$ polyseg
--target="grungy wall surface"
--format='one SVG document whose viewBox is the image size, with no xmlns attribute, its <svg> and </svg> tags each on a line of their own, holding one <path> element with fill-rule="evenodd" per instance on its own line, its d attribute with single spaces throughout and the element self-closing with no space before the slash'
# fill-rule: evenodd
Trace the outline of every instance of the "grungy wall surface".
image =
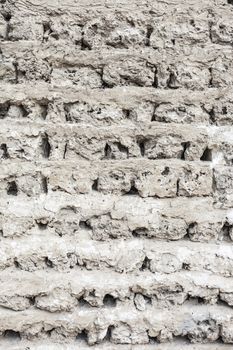
<svg viewBox="0 0 233 350">
<path fill-rule="evenodd" d="M 0 291 L 0 350 L 74 350 L 78 349 L 119 350 L 206 350 L 233 349 L 233 85 L 233 0 L 0 0 L 0 7 Z"/>
</svg>

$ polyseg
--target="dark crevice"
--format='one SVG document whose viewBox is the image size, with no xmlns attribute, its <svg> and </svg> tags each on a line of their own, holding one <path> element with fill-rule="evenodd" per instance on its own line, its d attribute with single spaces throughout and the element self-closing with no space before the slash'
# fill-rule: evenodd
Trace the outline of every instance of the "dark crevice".
<svg viewBox="0 0 233 350">
<path fill-rule="evenodd" d="M 176 183 L 176 196 L 179 196 L 179 191 L 180 183 L 180 179 L 178 179 Z"/>
<path fill-rule="evenodd" d="M 111 295 L 110 294 L 106 294 L 104 297 L 103 302 L 104 305 L 110 307 L 115 307 L 116 305 L 116 298 L 115 298 Z"/>
<path fill-rule="evenodd" d="M 81 43 L 81 50 L 91 50 L 91 47 L 88 42 L 87 43 L 84 37 L 84 32 L 82 32 Z"/>
<path fill-rule="evenodd" d="M 233 0 L 227 0 L 227 3 L 231 5 L 233 5 Z"/>
<path fill-rule="evenodd" d="M 3 151 L 2 154 L 3 152 L 2 157 L 4 159 L 9 159 L 10 158 L 9 155 L 7 146 L 4 142 L 4 144 L 1 144 L 0 149 Z"/>
<path fill-rule="evenodd" d="M 114 327 L 113 326 L 109 326 L 107 330 L 107 332 L 103 340 L 106 342 L 111 342 L 111 337 L 112 331 Z"/>
<path fill-rule="evenodd" d="M 208 69 L 210 74 L 209 87 L 213 87 L 213 70 L 211 67 Z"/>
<path fill-rule="evenodd" d="M 1 103 L 0 106 L 0 119 L 4 119 L 7 115 L 8 110 L 9 110 L 10 105 L 7 101 L 6 103 Z"/>
<path fill-rule="evenodd" d="M 10 195 L 17 196 L 18 194 L 18 189 L 17 185 L 15 181 L 11 181 L 8 185 L 7 190 L 7 194 Z"/>
<path fill-rule="evenodd" d="M 11 340 L 15 339 L 19 339 L 20 340 L 21 338 L 20 333 L 16 331 L 12 330 L 6 330 L 3 332 L 3 336 L 6 338 L 13 339 Z"/>
<path fill-rule="evenodd" d="M 46 119 L 48 112 L 48 104 L 41 104 L 40 107 L 41 107 L 41 111 L 40 115 L 43 120 L 47 120 Z"/>
<path fill-rule="evenodd" d="M 49 158 L 51 150 L 51 145 L 50 145 L 48 136 L 45 132 L 44 136 L 42 136 L 42 145 L 41 143 L 42 151 L 42 156 L 45 158 Z"/>
<path fill-rule="evenodd" d="M 53 31 L 49 23 L 47 22 L 45 23 L 43 23 L 43 42 L 47 42 L 49 38 L 49 36 L 53 37 L 54 39 L 59 40 L 59 35 Z"/>
<path fill-rule="evenodd" d="M 202 161 L 212 161 L 212 150 L 207 147 L 204 151 L 203 154 L 200 159 Z"/>
<path fill-rule="evenodd" d="M 79 223 L 79 227 L 82 229 L 88 230 L 92 229 L 92 228 L 88 220 L 81 220 Z"/>
<path fill-rule="evenodd" d="M 147 38 L 146 42 L 146 46 L 150 46 L 150 39 L 151 35 L 153 32 L 153 27 L 149 25 L 147 27 L 146 38 Z"/>
<path fill-rule="evenodd" d="M 150 269 L 150 259 L 148 259 L 147 255 L 144 259 L 140 268 L 140 271 L 142 271 Z"/>
<path fill-rule="evenodd" d="M 46 195 L 48 192 L 48 186 L 47 177 L 43 176 L 42 177 L 41 182 L 42 190 Z"/>
<path fill-rule="evenodd" d="M 154 80 L 152 86 L 156 88 L 158 88 L 158 74 L 157 76 L 158 72 L 156 67 L 155 66 L 154 76 Z"/>
<path fill-rule="evenodd" d="M 233 225 L 226 221 L 221 229 L 220 233 L 220 237 L 219 238 L 224 241 L 229 241 L 227 242 L 231 241 L 231 233 L 233 226 Z"/>
<path fill-rule="evenodd" d="M 82 332 L 78 334 L 76 338 L 76 340 L 81 340 L 86 342 L 87 344 L 88 342 L 88 333 L 85 329 L 81 331 Z"/>
<path fill-rule="evenodd" d="M 19 75 L 18 62 L 13 62 L 13 64 L 15 71 L 15 84 L 18 84 L 19 82 Z"/>
<path fill-rule="evenodd" d="M 64 148 L 63 159 L 67 158 L 66 157 L 67 149 L 68 143 L 66 143 Z"/>
<path fill-rule="evenodd" d="M 108 144 L 108 142 L 105 146 L 104 151 L 104 157 L 107 159 L 111 158 L 111 148 Z"/>
<path fill-rule="evenodd" d="M 47 257 L 45 259 L 45 263 L 47 267 L 52 268 L 54 267 L 54 265 L 52 261 Z"/>
<path fill-rule="evenodd" d="M 20 268 L 20 265 L 16 258 L 14 260 L 14 265 L 16 268 Z"/>
<path fill-rule="evenodd" d="M 187 150 L 188 150 L 190 146 L 190 142 L 189 141 L 187 142 L 182 142 L 181 144 L 183 148 L 183 150 L 181 156 L 181 160 L 185 160 L 185 154 Z"/>
<path fill-rule="evenodd" d="M 186 231 L 187 231 L 187 235 L 185 235 L 189 238 L 191 238 L 192 235 L 195 234 L 197 226 L 198 225 L 197 222 L 193 222 L 189 224 Z"/>
<path fill-rule="evenodd" d="M 167 175 L 170 173 L 170 168 L 166 166 L 162 172 L 161 173 L 161 174 L 166 176 Z"/>
<path fill-rule="evenodd" d="M 36 220 L 36 223 L 39 229 L 42 230 L 46 230 L 48 226 L 48 222 L 43 221 L 45 220 L 38 220 L 40 219 Z"/>
<path fill-rule="evenodd" d="M 131 187 L 129 191 L 124 194 L 126 195 L 139 195 L 138 189 L 135 187 L 135 184 L 133 180 L 131 182 Z"/>
<path fill-rule="evenodd" d="M 167 83 L 167 87 L 171 89 L 178 89 L 178 86 L 175 84 L 177 84 L 176 79 L 176 75 L 172 72 L 170 72 L 169 77 Z"/>
<path fill-rule="evenodd" d="M 142 158 L 143 157 L 145 156 L 145 141 L 139 141 L 138 144 Z"/>
<path fill-rule="evenodd" d="M 94 180 L 92 186 L 92 190 L 94 191 L 98 191 L 98 178 Z"/>
<path fill-rule="evenodd" d="M 189 263 L 183 263 L 182 265 L 182 269 L 186 270 L 190 270 L 191 267 Z"/>
<path fill-rule="evenodd" d="M 112 148 L 107 142 L 104 149 L 104 159 L 116 159 L 116 157 Z M 129 152 L 127 147 L 123 145 L 119 142 L 116 142 L 112 145 L 116 147 L 117 147 L 119 152 L 125 154 L 128 159 L 129 156 Z"/>
</svg>

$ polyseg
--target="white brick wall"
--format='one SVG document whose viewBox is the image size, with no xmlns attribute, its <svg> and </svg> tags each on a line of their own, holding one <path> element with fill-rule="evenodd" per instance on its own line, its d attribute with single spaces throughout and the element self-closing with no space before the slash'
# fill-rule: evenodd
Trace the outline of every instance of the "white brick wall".
<svg viewBox="0 0 233 350">
<path fill-rule="evenodd" d="M 5 0 L 0 2 L 0 245 L 0 349 L 25 350 L 72 350 L 76 349 L 115 350 L 187 350 L 216 350 L 233 348 L 233 151 L 233 72 L 232 55 L 233 33 L 233 0 L 175 0 L 168 2 L 161 0 L 97 0 Z"/>
</svg>

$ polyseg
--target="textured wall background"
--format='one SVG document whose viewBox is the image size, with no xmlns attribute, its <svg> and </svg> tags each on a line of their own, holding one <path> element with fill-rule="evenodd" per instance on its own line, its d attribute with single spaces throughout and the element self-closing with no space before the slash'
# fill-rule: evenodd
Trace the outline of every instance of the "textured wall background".
<svg viewBox="0 0 233 350">
<path fill-rule="evenodd" d="M 227 0 L 146 0 L 29 0 L 0 0 L 0 156 L 1 160 L 0 183 L 0 349 L 114 349 L 118 350 L 143 349 L 203 349 L 208 350 L 233 349 L 233 328 L 233 166 L 233 48 L 233 0 Z"/>
</svg>

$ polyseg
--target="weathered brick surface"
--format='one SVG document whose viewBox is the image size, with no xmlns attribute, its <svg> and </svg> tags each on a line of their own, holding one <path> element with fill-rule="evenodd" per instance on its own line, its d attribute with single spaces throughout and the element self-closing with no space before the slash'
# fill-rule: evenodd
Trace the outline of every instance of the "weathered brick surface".
<svg viewBox="0 0 233 350">
<path fill-rule="evenodd" d="M 233 70 L 232 55 L 233 33 L 233 0 L 175 0 L 168 2 L 161 0 L 63 0 L 1 0 L 0 5 L 0 234 L 0 349 L 25 350 L 72 350 L 76 349 L 113 350 L 187 350 L 207 350 L 232 349 L 233 339 L 233 118 Z"/>
</svg>

